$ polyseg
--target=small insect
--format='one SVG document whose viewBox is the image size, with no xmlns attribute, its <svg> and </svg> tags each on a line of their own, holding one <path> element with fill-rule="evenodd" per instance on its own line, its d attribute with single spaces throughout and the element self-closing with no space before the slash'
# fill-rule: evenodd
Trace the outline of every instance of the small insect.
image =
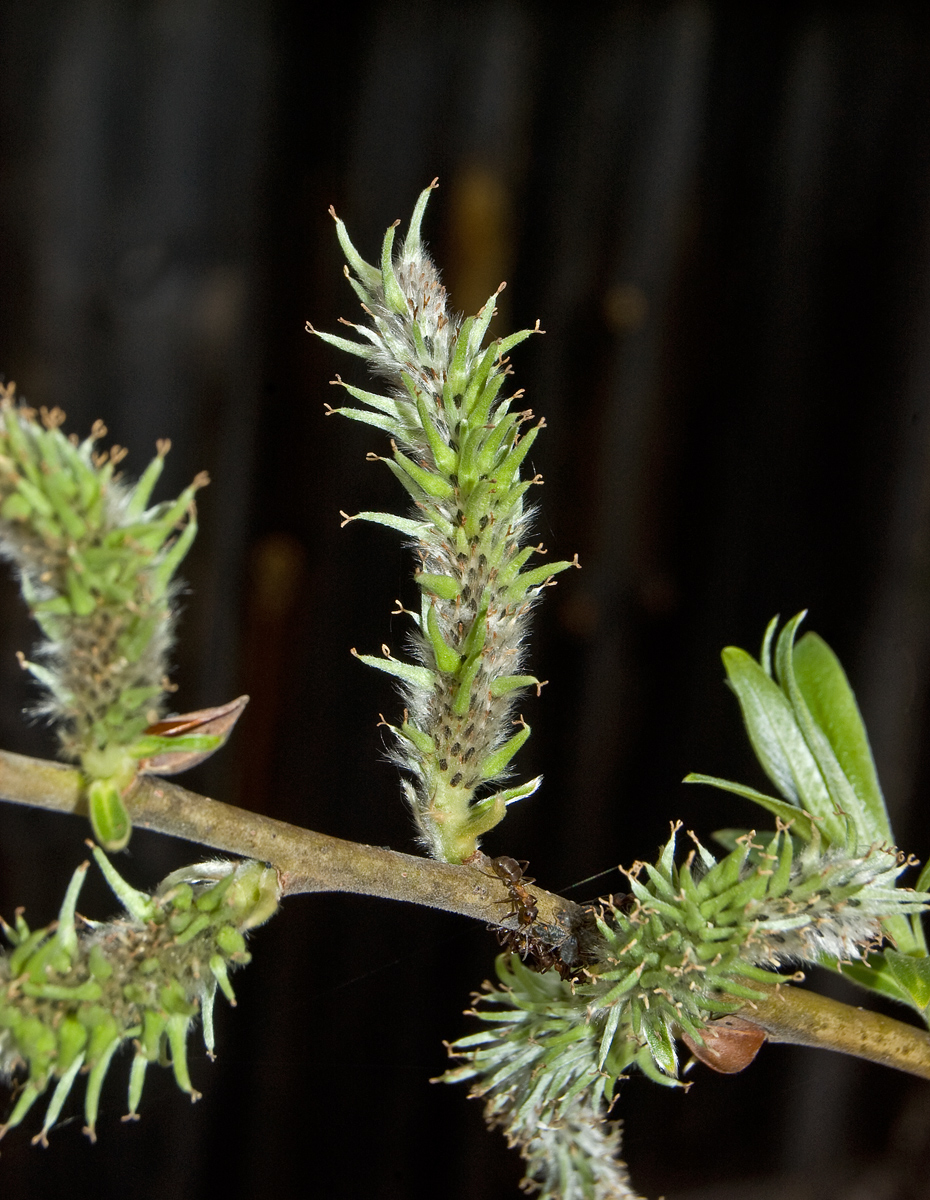
<svg viewBox="0 0 930 1200">
<path fill-rule="evenodd" d="M 543 973 L 553 969 L 557 970 L 564 981 L 574 979 L 584 970 L 577 951 L 577 938 L 570 936 L 557 946 L 546 942 L 525 930 L 516 930 L 498 926 L 495 930 L 501 946 L 507 951 L 518 954 L 532 970 Z"/>
<path fill-rule="evenodd" d="M 488 860 L 492 870 L 505 884 L 508 888 L 513 907 L 507 918 L 516 916 L 519 926 L 526 927 L 535 923 L 538 917 L 538 907 L 527 886 L 535 880 L 526 876 L 525 872 L 528 862 L 519 863 L 507 855 Z"/>
<path fill-rule="evenodd" d="M 505 950 L 518 954 L 530 968 L 542 973 L 555 968 L 565 980 L 576 978 L 583 968 L 577 937 L 573 934 L 566 935 L 556 943 L 551 943 L 532 928 L 539 919 L 538 904 L 528 888 L 535 880 L 525 874 L 528 864 L 505 855 L 490 860 L 479 852 L 472 862 L 484 874 L 498 878 L 506 885 L 510 895 L 511 910 L 502 920 L 517 919 L 518 929 L 495 924 L 489 927 L 496 933 L 499 942 Z M 491 870 L 481 870 L 485 865 Z"/>
</svg>

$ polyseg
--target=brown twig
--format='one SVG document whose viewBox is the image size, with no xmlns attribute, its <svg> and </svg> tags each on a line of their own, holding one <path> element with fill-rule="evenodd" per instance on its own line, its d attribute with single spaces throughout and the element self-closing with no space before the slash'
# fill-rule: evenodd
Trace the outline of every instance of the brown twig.
<svg viewBox="0 0 930 1200">
<path fill-rule="evenodd" d="M 464 915 L 496 925 L 509 925 L 510 895 L 506 884 L 494 874 L 328 836 L 201 796 L 163 778 L 140 776 L 125 801 L 134 825 L 208 846 L 221 852 L 266 861 L 277 869 L 284 894 L 344 891 L 416 903 Z M 61 812 L 87 814 L 80 772 L 73 767 L 0 751 L 0 799 Z M 548 927 L 553 942 L 561 941 L 587 915 L 579 905 L 535 887 L 531 890 L 538 908 L 537 927 L 542 934 Z"/>
<path fill-rule="evenodd" d="M 415 903 L 462 914 L 493 925 L 506 925 L 516 919 L 505 915 L 512 902 L 506 884 L 493 873 L 467 866 L 458 866 L 347 841 L 294 826 L 198 795 L 164 779 L 141 777 L 126 801 L 135 825 L 192 841 L 226 853 L 259 859 L 275 866 L 287 896 L 305 892 L 344 891 Z M 771 1042 L 787 1042 L 843 1052 L 930 1079 L 930 1035 L 908 1024 L 783 984 L 763 1000 L 745 1004 L 739 1015 L 763 1028 Z M 0 751 L 0 800 L 61 812 L 86 814 L 81 777 L 76 768 Z M 533 933 L 556 944 L 585 925 L 586 913 L 579 905 L 534 886 L 530 891 L 539 912 Z"/>
<path fill-rule="evenodd" d="M 930 1033 L 879 1013 L 849 1006 L 810 991 L 782 985 L 771 989 L 766 999 L 748 1003 L 740 1013 L 741 1017 L 764 1030 L 770 1042 L 803 1045 L 846 1053 L 930 1080 Z"/>
</svg>

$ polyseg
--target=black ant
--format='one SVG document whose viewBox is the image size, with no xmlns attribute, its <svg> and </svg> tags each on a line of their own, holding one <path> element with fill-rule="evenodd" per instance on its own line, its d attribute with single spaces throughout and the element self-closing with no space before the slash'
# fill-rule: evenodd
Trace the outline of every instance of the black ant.
<svg viewBox="0 0 930 1200">
<path fill-rule="evenodd" d="M 488 860 L 492 870 L 508 887 L 513 907 L 507 918 L 516 916 L 519 926 L 526 927 L 533 925 L 538 917 L 538 906 L 526 886 L 536 881 L 524 873 L 529 864 L 525 861 L 521 863 L 506 855 Z"/>
<path fill-rule="evenodd" d="M 484 864 L 491 869 L 482 873 L 495 876 L 508 887 L 512 909 L 503 919 L 508 920 L 516 916 L 519 928 L 515 929 L 499 926 L 492 926 L 503 949 L 519 954 L 533 970 L 543 972 L 556 968 L 564 980 L 574 978 L 581 969 L 577 938 L 569 935 L 557 948 L 535 936 L 531 929 L 538 919 L 538 906 L 527 886 L 536 881 L 525 874 L 528 862 L 520 862 L 508 856 L 487 859 L 482 856 Z"/>
</svg>

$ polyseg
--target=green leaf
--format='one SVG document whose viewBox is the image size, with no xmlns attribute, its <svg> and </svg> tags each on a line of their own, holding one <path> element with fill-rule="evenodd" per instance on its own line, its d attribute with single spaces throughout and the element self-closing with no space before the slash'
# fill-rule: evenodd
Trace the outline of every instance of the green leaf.
<svg viewBox="0 0 930 1200">
<path fill-rule="evenodd" d="M 377 268 L 363 259 L 352 243 L 345 225 L 341 219 L 336 216 L 335 211 L 331 207 L 330 211 L 336 223 L 337 237 L 349 264 L 370 293 L 380 290 L 381 282 L 381 273 Z"/>
<path fill-rule="evenodd" d="M 386 231 L 382 246 L 381 259 L 381 276 L 384 298 L 385 302 L 390 309 L 399 315 L 406 315 L 408 310 L 407 299 L 394 273 L 392 252 L 395 233 L 398 222 L 394 222 Z"/>
<path fill-rule="evenodd" d="M 523 594 L 531 589 L 542 586 L 549 579 L 574 565 L 573 561 L 561 560 L 550 563 L 520 574 L 507 589 L 507 596 L 508 600 Z"/>
<path fill-rule="evenodd" d="M 157 910 L 157 905 L 151 896 L 134 888 L 122 878 L 99 847 L 93 846 L 91 850 L 93 856 L 111 889 L 130 914 L 138 921 L 145 923 L 152 920 Z"/>
<path fill-rule="evenodd" d="M 0 506 L 0 518 L 6 521 L 15 522 L 28 520 L 32 511 L 32 506 L 24 496 L 17 492 L 11 492 Z"/>
<path fill-rule="evenodd" d="M 771 678 L 773 677 L 771 648 L 779 621 L 779 616 L 777 615 L 771 619 L 766 629 L 764 635 L 760 657 L 760 662 L 766 674 Z"/>
<path fill-rule="evenodd" d="M 884 962 L 882 954 L 869 955 L 868 963 L 845 963 L 840 966 L 841 973 L 861 987 L 892 999 L 900 1003 L 912 1004 L 909 993 L 898 983 L 890 969 Z M 835 968 L 835 959 L 830 962 L 823 962 L 824 966 Z"/>
<path fill-rule="evenodd" d="M 338 375 L 335 380 L 331 381 L 331 385 L 343 387 L 351 396 L 397 420 L 401 421 L 408 417 L 410 406 L 405 405 L 403 410 L 398 401 L 345 383 Z"/>
<path fill-rule="evenodd" d="M 930 890 L 930 861 L 928 861 L 921 872 L 915 885 L 915 891 L 926 891 Z"/>
<path fill-rule="evenodd" d="M 545 332 L 538 328 L 524 329 L 500 339 L 498 343 L 498 359 L 501 360 L 516 346 L 535 334 Z"/>
<path fill-rule="evenodd" d="M 470 660 L 466 662 L 460 675 L 458 684 L 453 701 L 453 713 L 457 716 L 464 716 L 468 712 L 471 699 L 471 690 L 481 666 L 481 655 L 479 650 Z"/>
<path fill-rule="evenodd" d="M 428 522 L 403 517 L 392 514 L 368 511 L 364 511 L 344 520 L 344 524 L 352 520 L 362 520 L 378 524 L 395 530 L 413 538 L 418 538 L 430 527 Z"/>
<path fill-rule="evenodd" d="M 467 356 L 470 332 L 475 322 L 475 317 L 470 316 L 465 318 L 458 332 L 452 359 L 447 378 L 447 385 L 450 390 L 452 400 L 460 398 L 464 391 L 467 379 L 466 372 Z"/>
<path fill-rule="evenodd" d="M 735 647 L 728 647 L 721 653 L 729 681 L 738 698 L 749 738 L 765 772 L 785 798 L 821 819 L 821 832 L 829 842 L 842 844 L 845 840 L 845 822 L 835 814 L 833 801 L 817 762 L 804 737 L 791 704 L 781 689 L 749 654 Z"/>
<path fill-rule="evenodd" d="M 453 486 L 447 479 L 420 466 L 399 450 L 395 450 L 395 459 L 397 464 L 430 496 L 443 499 L 450 499 L 456 494 Z"/>
<path fill-rule="evenodd" d="M 500 793 L 483 798 L 468 809 L 467 815 L 461 826 L 462 833 L 471 838 L 475 838 L 487 832 L 501 822 L 506 814 L 506 803 Z"/>
<path fill-rule="evenodd" d="M 780 684 L 788 697 L 803 737 L 815 760 L 829 795 L 829 806 L 823 809 L 811 807 L 813 814 L 827 817 L 833 814 L 841 814 L 851 822 L 859 848 L 864 851 L 873 843 L 886 840 L 886 831 L 875 824 L 844 773 L 826 735 L 813 718 L 797 680 L 794 667 L 794 641 L 797 629 L 806 614 L 802 612 L 788 622 L 779 637 L 776 649 L 776 668 Z M 837 841 L 831 834 L 830 841 Z"/>
<path fill-rule="evenodd" d="M 809 632 L 800 639 L 794 648 L 794 669 L 798 684 L 813 718 L 826 736 L 845 775 L 868 813 L 875 832 L 883 840 L 894 841 L 868 738 L 855 697 L 841 664 L 826 642 L 815 633 Z"/>
<path fill-rule="evenodd" d="M 193 511 L 177 539 L 163 555 L 150 575 L 150 584 L 152 595 L 157 598 L 164 594 L 175 572 L 187 554 L 199 530 L 196 518 Z"/>
<path fill-rule="evenodd" d="M 458 670 L 461 665 L 462 660 L 458 653 L 447 644 L 440 629 L 435 607 L 432 603 L 427 610 L 427 631 L 438 669 L 444 673 L 453 673 Z"/>
<path fill-rule="evenodd" d="M 469 335 L 469 350 L 471 357 L 478 354 L 490 323 L 495 313 L 499 292 L 497 289 L 488 299 L 479 311 Z"/>
<path fill-rule="evenodd" d="M 406 428 L 398 421 L 388 416 L 376 412 L 348 407 L 341 407 L 328 410 L 328 415 L 341 415 L 355 421 L 367 424 L 380 429 L 395 438 L 405 438 L 407 434 Z"/>
<path fill-rule="evenodd" d="M 420 236 L 422 219 L 432 191 L 438 184 L 435 179 L 430 185 L 421 192 L 417 200 L 403 245 L 403 254 L 406 259 L 419 253 L 421 246 Z"/>
<path fill-rule="evenodd" d="M 156 483 L 160 477 L 164 466 L 164 453 L 159 452 L 150 462 L 135 486 L 125 511 L 125 520 L 130 521 L 136 521 L 143 515 Z"/>
<path fill-rule="evenodd" d="M 401 727 L 395 731 L 410 742 L 425 756 L 435 756 L 436 748 L 434 740 L 430 735 L 411 724 L 409 720 L 405 720 Z"/>
<path fill-rule="evenodd" d="M 810 818 L 793 804 L 768 796 L 750 787 L 715 777 L 697 773 L 691 773 L 684 778 L 684 783 L 698 783 L 716 787 L 740 796 L 749 800 L 777 816 L 788 825 L 790 821 L 792 831 L 807 842 L 812 838 L 812 828 Z"/>
<path fill-rule="evenodd" d="M 430 445 L 437 468 L 445 474 L 452 474 L 457 470 L 459 463 L 459 456 L 444 440 L 431 415 L 421 392 L 417 391 L 415 397 L 415 401 L 422 428 Z"/>
<path fill-rule="evenodd" d="M 474 406 L 469 413 L 469 424 L 474 428 L 479 428 L 489 421 L 492 408 L 494 408 L 501 389 L 507 377 L 505 372 L 496 369 L 489 373 L 488 379 L 482 390 L 477 394 Z M 502 417 L 506 412 L 510 401 L 504 401 L 495 408 L 495 417 Z"/>
<path fill-rule="evenodd" d="M 480 475 L 490 473 L 500 457 L 502 463 L 510 451 L 519 428 L 519 417 L 515 414 L 504 416 L 497 412 L 490 432 L 485 432 L 484 427 L 478 427 L 475 431 L 478 435 L 477 449 L 474 458 L 475 467 Z M 467 465 L 468 457 L 463 455 L 463 458 Z"/>
<path fill-rule="evenodd" d="M 34 510 L 43 516 L 50 518 L 54 515 L 54 509 L 50 501 L 39 487 L 24 478 L 19 478 L 16 484 L 17 488 Z"/>
<path fill-rule="evenodd" d="M 374 347 L 357 343 L 345 338 L 314 329 L 311 330 L 319 338 L 335 348 L 365 359 L 371 358 L 374 353 Z"/>
<path fill-rule="evenodd" d="M 482 419 L 475 414 L 476 400 L 482 394 L 493 367 L 497 352 L 497 346 L 495 342 L 488 346 L 479 362 L 472 370 L 462 403 L 462 411 L 472 417 L 471 425 L 477 425 L 487 418 Z"/>
<path fill-rule="evenodd" d="M 663 1019 L 659 1016 L 653 1021 L 648 1017 L 643 1020 L 642 1031 L 646 1039 L 652 1058 L 656 1064 L 665 1075 L 673 1079 L 677 1077 L 677 1057 L 674 1042 Z"/>
<path fill-rule="evenodd" d="M 517 474 L 522 463 L 538 435 L 541 426 L 537 426 L 529 430 L 509 452 L 506 457 L 493 471 L 493 476 L 499 487 L 508 486 Z"/>
<path fill-rule="evenodd" d="M 532 554 L 537 552 L 537 548 L 533 546 L 527 546 L 513 556 L 504 568 L 500 570 L 498 576 L 498 586 L 510 584 L 517 575 Z"/>
<path fill-rule="evenodd" d="M 884 959 L 893 977 L 910 998 L 915 1008 L 923 1012 L 930 1003 L 930 959 L 926 956 L 914 956 L 903 954 L 889 948 L 883 952 Z"/>
<path fill-rule="evenodd" d="M 540 775 L 527 782 L 498 792 L 487 799 L 499 800 L 506 806 L 528 797 L 536 792 L 541 784 L 543 777 Z"/>
</svg>

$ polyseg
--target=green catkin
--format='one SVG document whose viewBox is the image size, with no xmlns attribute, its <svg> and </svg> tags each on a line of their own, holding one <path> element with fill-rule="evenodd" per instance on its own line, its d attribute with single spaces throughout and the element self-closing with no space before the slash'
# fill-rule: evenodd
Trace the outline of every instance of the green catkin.
<svg viewBox="0 0 930 1200">
<path fill-rule="evenodd" d="M 129 1116 L 136 1117 L 147 1065 L 170 1058 L 178 1086 L 196 1099 L 187 1064 L 187 1035 L 199 1012 L 203 1012 L 205 1044 L 213 1057 L 212 1007 L 217 986 L 235 1003 L 227 972 L 251 960 L 242 934 L 271 917 L 281 895 L 275 870 L 254 862 L 207 863 L 176 871 L 151 897 L 128 886 L 97 847 L 93 851 L 117 897 L 127 906 L 126 916 L 101 925 L 75 918 L 75 903 L 86 873 L 86 862 L 75 871 L 56 923 L 32 933 L 19 914 L 16 928 L 3 927 L 14 949 L 0 956 L 0 1077 L 11 1080 L 24 1070 L 24 1086 L 0 1133 L 19 1125 L 35 1102 L 54 1084 L 42 1129 L 35 1139 L 44 1144 L 81 1069 L 88 1071 L 85 1099 L 85 1132 L 94 1140 L 101 1087 L 115 1055 L 126 1043 L 136 1042 L 128 1090 Z M 180 936 L 176 931 L 176 917 L 190 917 L 192 901 L 198 914 Z"/>
<path fill-rule="evenodd" d="M 540 975 L 512 955 L 501 956 L 496 967 L 502 987 L 488 986 L 472 1013 L 484 1026 L 481 1032 L 458 1039 L 449 1050 L 464 1063 L 443 1075 L 444 1082 L 472 1082 L 472 1095 L 485 1098 L 488 1123 L 500 1126 L 528 1160 L 527 1183 L 537 1183 L 548 1200 L 570 1195 L 582 1200 L 632 1196 L 624 1165 L 615 1158 L 620 1136 L 601 1122 L 622 1078 L 634 1065 L 657 1083 L 680 1087 L 675 1039 L 686 1033 L 696 1039 L 710 1018 L 738 1010 L 743 999 L 761 998 L 767 993 L 754 985 L 795 978 L 775 973 L 779 965 L 860 959 L 882 939 L 882 919 L 925 911 L 930 895 L 893 886 L 907 864 L 895 852 L 879 848 L 855 859 L 833 851 L 822 857 L 803 850 L 792 861 L 790 874 L 772 872 L 768 861 L 748 862 L 736 884 L 731 877 L 734 854 L 718 863 L 700 846 L 702 864 L 713 863 L 700 877 L 686 864 L 668 867 L 678 832 L 674 829 L 657 865 L 647 872 L 640 863 L 629 878 L 636 899 L 620 908 L 606 902 L 596 920 L 602 939 L 597 962 L 572 983 L 553 970 Z"/>
<path fill-rule="evenodd" d="M 335 381 L 368 408 L 327 408 L 390 433 L 392 457 L 382 459 L 414 500 L 416 520 L 366 511 L 356 516 L 401 531 L 412 539 L 423 603 L 412 638 L 416 666 L 390 656 L 357 655 L 361 660 L 399 678 L 407 707 L 404 724 L 394 728 L 394 758 L 409 777 L 404 786 L 424 845 L 437 858 L 459 863 L 475 853 L 481 835 L 502 819 L 507 804 L 533 793 L 540 779 L 487 796 L 484 792 L 508 773 L 509 760 L 528 735 L 528 726 L 514 733 L 514 705 L 522 689 L 539 685 L 535 677 L 521 673 L 531 610 L 550 579 L 574 563 L 562 561 L 522 571 L 534 549 L 526 544 L 533 511 L 524 504 L 525 490 L 539 478 L 518 483 L 519 469 L 543 421 L 521 437 L 520 428 L 533 414 L 509 411 L 517 396 L 500 397 L 509 370 L 507 352 L 539 329 L 525 330 L 482 347 L 498 296 L 495 291 L 477 317 L 464 320 L 448 310 L 446 292 L 420 238 L 420 223 L 434 183 L 420 195 L 405 240 L 394 250 L 395 225 L 385 235 L 379 267 L 365 262 L 353 246 L 343 223 L 336 217 L 337 234 L 349 265 L 345 270 L 371 324 L 354 326 L 366 346 L 307 327 L 334 347 L 364 357 L 373 373 L 386 381 L 386 395 L 378 395 Z"/>
<path fill-rule="evenodd" d="M 918 916 L 930 906 L 930 893 L 896 886 L 910 861 L 891 847 L 891 833 L 860 718 L 843 671 L 824 642 L 809 640 L 792 656 L 797 619 L 778 640 L 777 681 L 764 668 L 770 661 L 774 628 L 766 634 L 761 666 L 741 651 L 724 656 L 754 747 L 786 799 L 780 801 L 720 780 L 698 777 L 746 796 L 778 815 L 775 834 L 744 833 L 719 861 L 697 841 L 685 861 L 676 865 L 677 824 L 654 864 L 637 863 L 627 872 L 630 895 L 620 904 L 607 899 L 593 913 L 600 939 L 587 965 L 569 983 L 553 970 L 538 974 L 513 954 L 498 959 L 499 988 L 489 984 L 472 1012 L 483 1027 L 449 1048 L 461 1064 L 442 1076 L 446 1082 L 470 1081 L 473 1095 L 484 1098 L 488 1122 L 500 1126 L 528 1161 L 526 1185 L 539 1188 L 542 1200 L 601 1200 L 635 1196 L 617 1152 L 620 1131 L 603 1122 L 620 1080 L 634 1065 L 655 1083 L 680 1087 L 676 1041 L 685 1035 L 700 1044 L 706 1023 L 766 994 L 773 983 L 797 978 L 777 973 L 784 966 L 823 965 L 881 975 L 886 992 L 897 980 L 901 998 L 923 1012 L 929 994 Z M 889 931 L 910 954 L 874 953 Z M 847 801 L 841 823 L 837 796 Z M 792 792 L 796 778 L 803 779 L 803 791 Z"/>
<path fill-rule="evenodd" d="M 57 409 L 36 411 L 15 402 L 13 384 L 0 389 L 0 555 L 15 565 L 25 600 L 46 638 L 33 655 L 36 661 L 20 660 L 46 692 L 35 710 L 56 725 L 64 757 L 80 763 L 89 783 L 88 803 L 95 837 L 112 851 L 125 846 L 131 829 L 121 795 L 135 775 L 142 754 L 137 745 L 145 728 L 161 716 L 167 683 L 168 654 L 173 640 L 175 573 L 196 534 L 195 492 L 209 481 L 203 473 L 175 500 L 147 507 L 170 443 L 160 441 L 157 454 L 136 485 L 113 476 L 126 451 L 114 446 L 107 454 L 94 448 L 107 431 L 99 421 L 83 443 L 62 434 L 63 413 Z"/>
</svg>

